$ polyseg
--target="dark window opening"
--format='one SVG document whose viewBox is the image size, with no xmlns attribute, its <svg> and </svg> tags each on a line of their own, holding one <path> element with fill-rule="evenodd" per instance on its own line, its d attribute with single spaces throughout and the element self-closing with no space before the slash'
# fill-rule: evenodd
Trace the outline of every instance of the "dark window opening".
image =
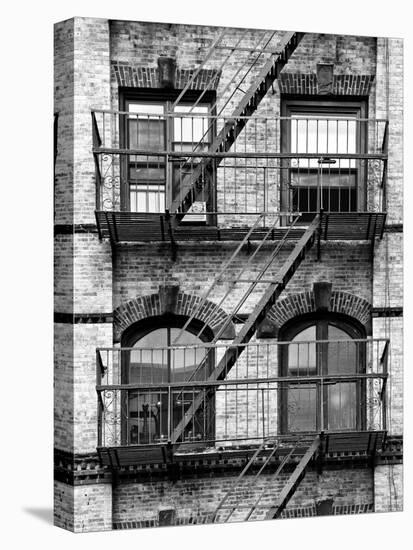
<svg viewBox="0 0 413 550">
<path fill-rule="evenodd" d="M 141 91 L 124 91 L 121 95 L 120 109 L 124 114 L 120 118 L 121 140 L 121 147 L 140 151 L 147 153 L 127 155 L 123 158 L 122 175 L 123 186 L 122 193 L 122 209 L 133 212 L 148 213 L 163 213 L 178 195 L 201 158 L 185 156 L 185 152 L 207 151 L 214 136 L 214 125 L 210 123 L 211 105 L 215 98 L 215 93 L 206 92 L 197 106 L 193 106 L 201 92 L 188 92 L 176 107 L 172 106 L 181 90 L 143 90 Z M 168 151 L 182 152 L 182 156 L 165 156 Z M 211 210 L 213 204 L 206 204 L 201 206 L 203 211 Z M 213 193 L 206 202 L 213 202 Z M 202 220 L 191 219 L 195 221 L 205 221 L 205 215 Z M 209 185 L 214 187 L 213 182 Z"/>
<path fill-rule="evenodd" d="M 307 381 L 304 377 L 327 375 L 351 375 L 365 372 L 365 343 L 359 339 L 364 338 L 363 331 L 348 321 L 335 318 L 331 316 L 320 317 L 301 320 L 281 331 L 281 340 L 290 343 L 281 345 L 280 354 L 281 376 L 297 377 L 297 382 L 291 381 L 282 385 L 280 395 L 280 429 L 284 433 L 327 431 L 347 431 L 362 430 L 365 425 L 365 382 L 360 380 L 332 381 Z"/>
<path fill-rule="evenodd" d="M 180 422 L 196 398 L 200 390 L 195 387 L 180 388 L 178 383 L 192 381 L 197 382 L 207 380 L 214 367 L 214 356 L 210 349 L 203 347 L 202 344 L 209 341 L 211 334 L 209 330 L 204 330 L 201 336 L 196 336 L 200 328 L 197 323 L 191 324 L 185 331 L 180 332 L 186 321 L 184 317 L 168 315 L 154 319 L 129 330 L 122 339 L 122 347 L 133 348 L 122 353 L 122 374 L 123 384 L 139 384 L 143 389 L 130 389 L 122 397 L 122 437 L 124 444 L 143 444 L 167 442 L 172 432 Z M 214 421 L 214 411 L 215 399 L 209 395 L 185 428 L 181 440 L 195 442 L 213 439 L 215 430 Z M 180 335 L 179 348 L 173 349 L 174 341 Z M 168 388 L 168 384 L 176 384 L 172 387 Z"/>
<path fill-rule="evenodd" d="M 366 202 L 366 165 L 361 158 L 344 158 L 337 155 L 361 155 L 367 151 L 368 124 L 366 120 L 366 103 L 362 101 L 325 101 L 290 99 L 284 99 L 282 105 L 281 142 L 281 152 L 294 155 L 284 160 L 281 167 L 281 210 L 286 211 L 303 212 L 303 221 L 308 221 L 314 214 L 322 209 L 327 212 L 347 212 L 364 211 Z M 307 155 L 300 158 L 300 154 Z"/>
</svg>

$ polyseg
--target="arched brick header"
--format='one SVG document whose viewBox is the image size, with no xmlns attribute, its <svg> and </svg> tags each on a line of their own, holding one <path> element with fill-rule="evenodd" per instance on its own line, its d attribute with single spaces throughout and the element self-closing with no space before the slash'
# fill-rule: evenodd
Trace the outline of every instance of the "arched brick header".
<svg viewBox="0 0 413 550">
<path fill-rule="evenodd" d="M 348 75 L 334 75 L 330 86 L 327 93 L 334 95 L 357 96 L 369 96 L 374 80 L 374 75 L 362 74 L 356 75 L 350 74 Z M 281 94 L 317 95 L 325 93 L 319 84 L 316 74 L 310 73 L 309 74 L 282 72 L 278 81 Z"/>
<path fill-rule="evenodd" d="M 144 296 L 138 296 L 115 309 L 113 317 L 114 327 L 114 337 L 115 341 L 119 341 L 124 330 L 136 322 L 149 317 L 158 316 L 167 313 L 173 313 L 177 315 L 190 316 L 195 313 L 202 299 L 197 295 L 182 293 L 175 287 L 161 287 L 158 293 Z M 207 324 L 215 334 L 227 318 L 227 314 L 220 308 L 216 310 L 216 304 L 207 300 L 196 316 L 197 320 L 207 323 Z M 235 337 L 235 330 L 233 325 L 231 324 L 222 335 L 222 339 L 231 339 Z"/>
<path fill-rule="evenodd" d="M 136 66 L 130 63 L 121 61 L 112 61 L 111 65 L 112 75 L 112 79 L 116 81 L 119 86 L 123 87 L 146 88 L 160 88 L 159 75 L 159 69 L 155 67 L 146 67 Z M 208 90 L 213 90 L 217 89 L 220 77 L 220 73 L 213 69 L 201 69 L 194 80 L 191 83 L 190 90 L 203 90 L 208 85 Z M 175 73 L 175 89 L 182 89 L 186 86 L 196 69 L 184 69 L 176 68 Z M 212 78 L 213 82 L 209 83 Z"/>
<path fill-rule="evenodd" d="M 314 291 L 309 291 L 290 295 L 278 301 L 276 305 L 271 308 L 267 318 L 279 328 L 292 318 L 308 313 L 316 312 Z M 329 311 L 344 314 L 358 320 L 363 326 L 368 327 L 371 315 L 371 304 L 364 299 L 353 294 L 334 290 L 331 294 Z"/>
</svg>

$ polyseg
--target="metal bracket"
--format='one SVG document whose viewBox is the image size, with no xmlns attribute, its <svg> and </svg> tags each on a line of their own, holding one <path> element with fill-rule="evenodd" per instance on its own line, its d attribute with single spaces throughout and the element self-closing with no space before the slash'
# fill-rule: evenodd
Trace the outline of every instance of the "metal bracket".
<svg viewBox="0 0 413 550">
<path fill-rule="evenodd" d="M 178 247 L 174 237 L 174 234 L 172 225 L 171 216 L 169 210 L 165 210 L 165 222 L 166 220 L 168 226 L 168 230 L 171 246 L 171 257 L 173 262 L 175 262 L 177 258 L 177 251 Z"/>
</svg>

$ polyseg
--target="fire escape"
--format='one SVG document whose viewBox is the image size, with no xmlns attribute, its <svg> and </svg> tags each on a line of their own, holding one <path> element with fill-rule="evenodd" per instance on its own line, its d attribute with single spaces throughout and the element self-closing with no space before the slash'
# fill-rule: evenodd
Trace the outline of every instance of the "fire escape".
<svg viewBox="0 0 413 550">
<path fill-rule="evenodd" d="M 349 150 L 297 151 L 280 151 L 276 145 L 286 128 L 297 129 L 303 120 L 260 115 L 257 111 L 302 39 L 303 33 L 286 33 L 274 49 L 275 34 L 263 34 L 253 47 L 245 47 L 242 36 L 237 43 L 229 43 L 224 30 L 212 44 L 208 53 L 167 113 L 156 115 L 96 110 L 92 112 L 93 144 L 97 185 L 97 223 L 100 239 L 109 239 L 113 247 L 122 242 L 170 242 L 173 261 L 179 252 L 179 242 L 214 241 L 239 242 L 235 250 L 223 264 L 171 346 L 164 349 L 101 348 L 97 349 L 98 449 L 102 463 L 117 472 L 124 467 L 155 463 L 172 466 L 178 462 L 192 460 L 201 452 L 243 456 L 246 465 L 212 515 L 210 521 L 226 521 L 279 518 L 311 463 L 321 467 L 328 453 L 355 452 L 371 458 L 383 444 L 386 428 L 387 341 L 367 339 L 353 343 L 368 359 L 365 373 L 321 375 L 308 371 L 293 379 L 279 374 L 277 359 L 286 343 L 270 341 L 264 344 L 255 339 L 258 329 L 313 245 L 317 246 L 317 259 L 321 259 L 322 241 L 335 240 L 369 241 L 373 255 L 375 240 L 381 237 L 384 229 L 387 156 L 387 121 L 368 120 L 335 120 L 335 128 L 347 123 L 347 135 L 365 133 L 369 138 L 369 150 Z M 363 389 L 366 421 L 351 433 L 331 430 L 324 423 L 323 409 L 316 411 L 316 434 L 284 433 L 271 423 L 275 398 L 291 386 L 311 383 L 323 389 L 335 384 L 354 384 Z M 224 105 L 215 104 L 211 115 L 197 113 L 203 93 L 183 113 L 178 106 L 201 70 L 216 58 L 221 60 L 217 72 L 222 70 L 229 58 L 246 51 L 246 60 L 238 66 L 223 91 Z M 136 163 L 150 161 L 165 170 L 171 184 L 162 201 L 155 192 L 156 212 L 122 206 L 123 181 Z M 138 140 L 123 147 L 119 137 L 121 128 L 150 126 L 161 121 L 167 133 L 191 131 L 190 147 L 141 148 Z M 194 365 L 184 382 L 171 380 L 166 383 L 144 379 L 125 384 L 121 374 L 124 362 L 140 364 L 159 363 Z M 325 184 L 332 173 L 344 178 L 356 173 L 374 182 L 381 191 L 381 201 L 354 208 L 351 188 L 340 194 Z M 198 338 L 222 311 L 229 312 L 210 342 L 196 346 L 185 345 L 181 336 L 211 298 L 216 303 L 197 334 Z M 253 486 L 270 467 L 276 468 L 267 486 L 247 504 L 236 490 L 247 481 Z M 285 471 L 291 473 L 275 503 L 266 507 L 261 504 Z M 318 186 L 305 189 L 296 181 L 316 174 Z M 229 345 L 223 340 L 241 318 L 244 322 Z M 304 342 L 308 349 L 313 346 L 349 346 L 339 342 Z M 247 421 L 241 429 L 238 410 L 232 410 L 241 401 Z M 302 216 L 303 195 L 308 204 L 307 217 Z M 142 408 L 132 413 L 134 399 Z M 282 196 L 287 208 L 281 212 Z M 250 255 L 239 260 L 246 249 Z M 251 173 L 256 179 L 251 190 Z M 133 423 L 140 425 L 133 433 Z"/>
</svg>

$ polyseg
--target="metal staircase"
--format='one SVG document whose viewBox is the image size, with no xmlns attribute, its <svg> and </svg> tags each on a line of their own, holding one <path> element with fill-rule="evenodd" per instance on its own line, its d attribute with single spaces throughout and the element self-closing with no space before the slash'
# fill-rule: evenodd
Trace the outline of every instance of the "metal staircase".
<svg viewBox="0 0 413 550">
<path fill-rule="evenodd" d="M 219 523 L 224 523 L 232 521 L 245 521 L 261 519 L 276 519 L 280 516 L 305 475 L 307 467 L 318 451 L 320 443 L 320 435 L 312 439 L 298 436 L 295 440 L 285 441 L 279 439 L 272 441 L 265 441 L 259 446 L 233 484 L 218 504 L 212 518 L 212 522 Z M 268 510 L 268 505 L 262 504 L 263 499 L 267 500 L 275 490 L 285 469 L 292 464 L 296 465 L 274 504 Z M 260 491 L 256 491 L 260 476 L 273 458 L 279 459 L 279 464 L 275 471 L 265 485 Z M 246 480 L 246 475 L 255 467 L 259 468 L 257 472 Z M 252 498 L 248 499 L 250 491 Z"/>
<path fill-rule="evenodd" d="M 250 87 L 245 93 L 242 99 L 231 115 L 231 120 L 227 121 L 214 140 L 208 152 L 209 155 L 218 155 L 216 158 L 206 158 L 193 169 L 192 173 L 183 178 L 178 195 L 174 197 L 170 209 L 171 213 L 184 213 L 188 211 L 192 204 L 198 200 L 200 195 L 205 194 L 205 186 L 203 180 L 206 174 L 212 171 L 214 162 L 219 164 L 222 158 L 218 154 L 228 152 L 247 123 L 249 118 L 257 109 L 262 100 L 277 78 L 279 74 L 288 61 L 305 33 L 293 32 L 286 32 L 279 46 L 279 52 L 275 60 L 272 56 L 267 61 Z"/>
<path fill-rule="evenodd" d="M 243 327 L 231 344 L 226 350 L 223 356 L 208 379 L 208 383 L 224 379 L 245 349 L 245 344 L 249 342 L 255 333 L 259 325 L 265 318 L 270 309 L 275 303 L 301 263 L 307 252 L 315 242 L 319 229 L 319 216 L 317 215 L 299 240 L 273 280 L 270 281 L 266 289 L 246 321 Z M 171 436 L 171 442 L 175 443 L 180 441 L 186 427 L 202 404 L 213 395 L 214 389 L 210 388 L 209 392 L 199 392 L 185 413 L 182 419 L 175 428 Z M 268 260 L 258 276 L 242 297 L 235 309 L 237 311 L 246 298 L 260 281 L 275 259 L 279 249 L 279 244 L 271 253 Z M 195 373 L 202 369 L 204 361 L 200 363 Z M 233 311 L 226 324 L 230 322 L 234 313 Z M 215 339 L 217 340 L 223 329 L 221 329 Z"/>
</svg>

